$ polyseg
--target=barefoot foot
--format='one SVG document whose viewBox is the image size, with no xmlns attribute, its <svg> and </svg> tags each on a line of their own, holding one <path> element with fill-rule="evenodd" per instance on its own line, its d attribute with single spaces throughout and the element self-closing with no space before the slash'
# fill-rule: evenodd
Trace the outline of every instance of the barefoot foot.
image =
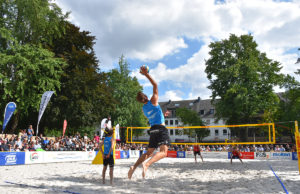
<svg viewBox="0 0 300 194">
<path fill-rule="evenodd" d="M 131 166 L 128 172 L 128 179 L 130 179 L 131 180 L 133 172 L 134 172 L 134 168 L 135 167 Z"/>
<path fill-rule="evenodd" d="M 147 168 L 147 167 L 145 163 L 142 163 L 142 168 L 143 168 L 142 172 L 142 176 L 144 179 L 146 174 Z"/>
</svg>

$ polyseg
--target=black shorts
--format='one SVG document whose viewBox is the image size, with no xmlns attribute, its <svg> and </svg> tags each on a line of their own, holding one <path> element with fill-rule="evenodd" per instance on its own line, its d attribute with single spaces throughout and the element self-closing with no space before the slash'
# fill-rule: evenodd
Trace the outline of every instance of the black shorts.
<svg viewBox="0 0 300 194">
<path fill-rule="evenodd" d="M 170 140 L 167 128 L 165 126 L 161 125 L 153 125 L 150 130 L 149 132 L 150 134 L 150 138 L 148 148 L 157 148 L 161 145 L 165 145 L 169 146 L 170 144 Z"/>
<path fill-rule="evenodd" d="M 109 158 L 105 158 L 103 161 L 104 166 L 110 165 L 108 166 L 113 167 L 114 167 L 114 159 L 113 155 L 109 155 L 111 156 Z"/>
<path fill-rule="evenodd" d="M 232 159 L 239 159 L 241 158 L 237 155 L 232 155 Z"/>
<path fill-rule="evenodd" d="M 201 155 L 201 152 L 199 151 L 194 151 L 194 156 L 198 155 L 196 154 Z"/>
</svg>

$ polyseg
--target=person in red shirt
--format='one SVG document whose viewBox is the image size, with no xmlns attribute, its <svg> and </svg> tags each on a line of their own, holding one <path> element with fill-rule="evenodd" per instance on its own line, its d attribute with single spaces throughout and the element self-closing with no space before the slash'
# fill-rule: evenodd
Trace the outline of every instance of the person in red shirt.
<svg viewBox="0 0 300 194">
<path fill-rule="evenodd" d="M 241 161 L 240 155 L 241 155 L 239 150 L 237 146 L 234 145 L 232 148 L 231 159 L 230 163 L 231 162 L 232 165 L 232 159 L 239 159 L 243 165 L 242 159 Z"/>
<path fill-rule="evenodd" d="M 203 158 L 201 154 L 201 149 L 199 145 L 194 145 L 193 148 L 195 160 L 195 163 L 197 163 L 197 158 L 196 160 L 197 153 L 199 155 L 203 163 Z"/>
</svg>

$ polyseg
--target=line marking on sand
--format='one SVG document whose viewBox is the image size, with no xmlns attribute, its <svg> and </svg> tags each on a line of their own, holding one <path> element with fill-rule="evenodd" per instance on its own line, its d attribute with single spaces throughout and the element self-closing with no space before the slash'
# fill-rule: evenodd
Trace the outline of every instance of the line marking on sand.
<svg viewBox="0 0 300 194">
<path fill-rule="evenodd" d="M 28 187 L 40 189 L 49 189 L 53 191 L 54 191 L 58 192 L 56 191 L 67 193 L 75 194 L 79 194 L 81 193 L 74 192 L 67 190 L 61 190 L 50 188 L 43 187 L 41 186 L 37 186 L 31 185 L 20 183 L 16 183 L 8 181 L 4 181 L 4 182 L 9 184 L 16 185 L 24 187 Z"/>
<path fill-rule="evenodd" d="M 288 194 L 289 193 L 285 187 L 283 183 L 280 179 L 276 174 L 273 169 L 271 165 L 269 163 L 269 166 L 275 176 L 283 188 L 286 193 Z"/>
</svg>

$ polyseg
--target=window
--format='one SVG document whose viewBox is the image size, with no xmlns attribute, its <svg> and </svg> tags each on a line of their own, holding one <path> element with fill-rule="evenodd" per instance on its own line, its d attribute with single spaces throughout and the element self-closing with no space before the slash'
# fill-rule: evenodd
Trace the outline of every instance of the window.
<svg viewBox="0 0 300 194">
<path fill-rule="evenodd" d="M 225 129 L 223 129 L 223 135 L 227 135 L 227 130 Z"/>
<path fill-rule="evenodd" d="M 209 111 L 210 114 L 214 114 L 214 109 L 210 109 L 210 113 Z"/>
<path fill-rule="evenodd" d="M 173 135 L 174 133 L 172 128 L 170 131 L 170 135 Z"/>
<path fill-rule="evenodd" d="M 175 107 L 179 107 L 180 104 L 175 104 Z"/>
<path fill-rule="evenodd" d="M 193 106 L 193 103 L 190 103 L 189 106 Z"/>
<path fill-rule="evenodd" d="M 206 120 L 206 123 L 209 124 L 210 124 L 210 120 Z"/>
<path fill-rule="evenodd" d="M 175 131 L 175 135 L 180 135 L 180 132 L 177 128 Z"/>
<path fill-rule="evenodd" d="M 165 120 L 165 125 L 168 125 L 168 120 Z"/>
<path fill-rule="evenodd" d="M 175 125 L 178 125 L 178 120 L 175 120 Z"/>
<path fill-rule="evenodd" d="M 204 110 L 200 110 L 200 115 L 204 115 Z"/>
<path fill-rule="evenodd" d="M 217 130 L 215 130 L 215 136 L 218 136 L 219 135 L 219 131 Z"/>
<path fill-rule="evenodd" d="M 173 120 L 170 120 L 170 125 L 173 125 Z"/>
</svg>

